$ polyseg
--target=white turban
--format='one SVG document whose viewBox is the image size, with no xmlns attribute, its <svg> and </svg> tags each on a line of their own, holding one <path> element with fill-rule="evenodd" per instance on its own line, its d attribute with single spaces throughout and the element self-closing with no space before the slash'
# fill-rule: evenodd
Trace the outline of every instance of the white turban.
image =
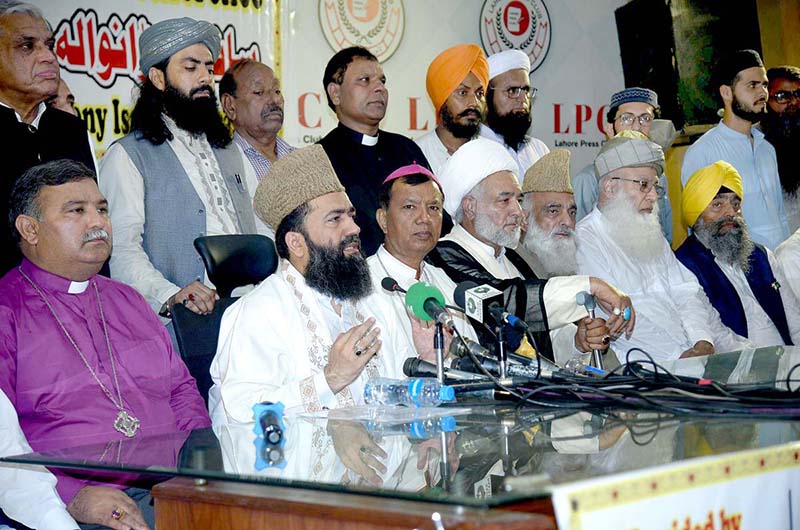
<svg viewBox="0 0 800 530">
<path fill-rule="evenodd" d="M 511 171 L 516 177 L 519 170 L 518 165 L 508 152 L 504 146 L 497 142 L 483 138 L 479 138 L 470 141 L 463 145 L 451 156 L 437 176 L 444 193 L 444 208 L 453 217 L 463 199 L 474 187 L 488 176 L 501 171 Z"/>
<path fill-rule="evenodd" d="M 528 55 L 520 50 L 513 49 L 503 51 L 492 55 L 488 57 L 489 69 L 490 71 L 489 76 L 491 80 L 497 76 L 514 69 L 524 69 L 526 73 L 530 73 L 530 59 Z"/>
</svg>

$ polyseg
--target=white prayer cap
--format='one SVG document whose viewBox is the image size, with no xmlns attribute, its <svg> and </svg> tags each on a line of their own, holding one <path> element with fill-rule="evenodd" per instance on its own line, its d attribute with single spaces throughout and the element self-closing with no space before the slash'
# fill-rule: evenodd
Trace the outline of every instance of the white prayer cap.
<svg viewBox="0 0 800 530">
<path fill-rule="evenodd" d="M 437 176 L 444 192 L 444 208 L 453 217 L 461 204 L 462 200 L 474 187 L 488 176 L 501 171 L 510 171 L 516 176 L 519 169 L 518 165 L 508 152 L 504 146 L 497 142 L 483 138 L 478 138 L 465 143 L 451 156 Z"/>
<path fill-rule="evenodd" d="M 514 69 L 524 69 L 526 73 L 530 73 L 530 59 L 528 55 L 521 50 L 511 49 L 494 54 L 488 57 L 489 68 L 490 72 L 489 77 L 492 79 L 499 75 Z"/>
</svg>

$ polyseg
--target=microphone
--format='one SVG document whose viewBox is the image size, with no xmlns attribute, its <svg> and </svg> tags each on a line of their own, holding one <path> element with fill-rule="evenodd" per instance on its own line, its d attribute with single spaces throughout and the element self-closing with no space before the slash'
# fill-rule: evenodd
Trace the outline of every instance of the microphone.
<svg viewBox="0 0 800 530">
<path fill-rule="evenodd" d="M 506 370 L 506 374 L 511 377 L 521 377 L 531 379 L 535 379 L 542 376 L 547 377 L 552 377 L 553 373 L 552 369 L 542 364 L 541 374 L 537 368 L 516 363 L 510 363 Z M 482 373 L 475 365 L 471 358 L 465 357 L 454 361 L 453 366 L 457 370 L 469 373 Z M 500 363 L 494 359 L 481 356 L 475 356 L 480 364 L 485 370 L 494 375 L 500 375 Z"/>
<path fill-rule="evenodd" d="M 423 282 L 417 282 L 409 287 L 406 292 L 405 301 L 406 306 L 417 318 L 427 321 L 436 321 L 451 330 L 455 327 L 451 317 L 445 306 L 445 301 L 443 293 L 433 285 Z"/>
<path fill-rule="evenodd" d="M 406 293 L 406 290 L 400 287 L 397 281 L 392 278 L 387 276 L 382 279 L 381 284 L 382 288 L 387 291 L 391 292 L 395 292 Z"/>
<path fill-rule="evenodd" d="M 468 358 L 467 349 L 479 358 L 483 358 L 495 361 L 495 357 L 493 356 L 491 351 L 471 339 L 463 338 L 467 345 L 466 348 L 460 340 L 453 340 L 449 350 L 449 354 L 457 358 Z M 532 368 L 537 364 L 537 360 L 513 353 L 508 353 L 509 362 L 510 361 Z M 543 369 L 553 370 L 559 370 L 559 367 L 546 358 L 539 356 L 539 361 Z"/>
<path fill-rule="evenodd" d="M 486 323 L 486 314 L 490 315 L 496 324 L 507 324 L 515 329 L 523 332 L 527 330 L 528 326 L 523 320 L 504 310 L 502 292 L 488 285 L 479 285 L 471 281 L 466 281 L 458 284 L 454 292 L 454 302 L 465 309 L 466 315 L 480 322 Z"/>
<path fill-rule="evenodd" d="M 410 357 L 405 360 L 403 367 L 403 373 L 409 377 L 431 377 L 436 378 L 438 374 L 436 365 L 418 358 Z M 453 369 L 445 368 L 444 371 L 445 376 L 451 379 L 461 381 L 469 381 L 484 380 L 485 376 Z"/>
<path fill-rule="evenodd" d="M 284 452 L 285 441 L 284 434 L 285 427 L 283 423 L 284 405 L 280 403 L 263 402 L 255 404 L 253 408 L 255 423 L 254 427 L 256 452 L 255 469 L 261 470 L 267 467 L 285 467 Z"/>
<path fill-rule="evenodd" d="M 595 317 L 596 299 L 592 294 L 586 291 L 581 291 L 576 296 L 576 303 L 585 307 L 588 313 L 590 318 L 594 319 Z M 600 351 L 596 349 L 592 349 L 592 365 L 597 368 L 604 369 L 602 355 Z"/>
</svg>

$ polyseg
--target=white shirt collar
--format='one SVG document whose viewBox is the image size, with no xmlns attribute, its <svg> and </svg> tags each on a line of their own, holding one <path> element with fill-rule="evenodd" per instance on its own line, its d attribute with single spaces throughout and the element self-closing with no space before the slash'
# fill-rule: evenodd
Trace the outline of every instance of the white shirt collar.
<svg viewBox="0 0 800 530">
<path fill-rule="evenodd" d="M 361 141 L 362 145 L 369 146 L 375 146 L 378 142 L 378 136 L 370 136 L 362 133 L 362 137 Z"/>
<path fill-rule="evenodd" d="M 37 108 L 37 112 L 36 116 L 33 121 L 30 125 L 36 128 L 39 128 L 39 123 L 43 114 L 47 108 L 46 104 L 41 101 Z M 13 110 L 18 121 L 19 122 L 23 122 L 21 115 L 14 109 L 8 105 L 0 101 L 0 105 Z"/>
<path fill-rule="evenodd" d="M 417 271 L 413 268 L 404 263 L 391 254 L 382 243 L 376 254 L 377 258 L 385 273 L 397 281 L 400 286 L 406 289 L 418 280 L 416 279 Z M 426 262 L 422 261 L 420 265 L 420 279 L 424 278 Z"/>
<path fill-rule="evenodd" d="M 68 290 L 68 294 L 80 294 L 86 291 L 89 285 L 89 280 L 81 282 L 71 281 Z"/>
</svg>

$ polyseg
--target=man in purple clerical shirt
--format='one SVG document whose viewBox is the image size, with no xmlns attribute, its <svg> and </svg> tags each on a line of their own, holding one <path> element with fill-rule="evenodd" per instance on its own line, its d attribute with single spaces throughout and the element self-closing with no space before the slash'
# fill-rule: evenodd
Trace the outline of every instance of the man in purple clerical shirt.
<svg viewBox="0 0 800 530">
<path fill-rule="evenodd" d="M 10 218 L 24 258 L 20 266 L 9 271 L 0 282 L 0 386 L 14 406 L 26 437 L 33 450 L 42 451 L 210 426 L 208 414 L 195 383 L 181 359 L 175 354 L 166 330 L 142 296 L 128 285 L 97 275 L 112 249 L 111 227 L 106 200 L 99 191 L 93 172 L 81 163 L 59 159 L 30 169 L 13 185 Z M 111 482 L 97 482 L 58 473 L 57 489 L 72 516 L 79 522 L 117 529 L 148 529 L 154 516 L 145 491 L 129 489 L 123 477 Z"/>
</svg>

